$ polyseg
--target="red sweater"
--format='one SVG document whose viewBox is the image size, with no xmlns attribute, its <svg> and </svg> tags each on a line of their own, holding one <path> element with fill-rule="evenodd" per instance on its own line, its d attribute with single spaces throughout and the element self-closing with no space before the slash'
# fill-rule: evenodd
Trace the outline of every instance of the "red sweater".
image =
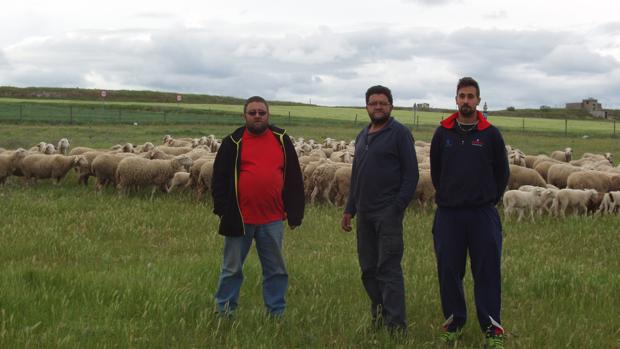
<svg viewBox="0 0 620 349">
<path fill-rule="evenodd" d="M 285 219 L 284 207 L 282 197 L 282 191 L 284 183 L 284 154 L 281 146 L 269 128 L 262 134 L 257 136 L 245 130 L 242 137 L 241 160 L 238 191 L 239 195 L 239 205 L 244 224 L 264 224 Z"/>
</svg>

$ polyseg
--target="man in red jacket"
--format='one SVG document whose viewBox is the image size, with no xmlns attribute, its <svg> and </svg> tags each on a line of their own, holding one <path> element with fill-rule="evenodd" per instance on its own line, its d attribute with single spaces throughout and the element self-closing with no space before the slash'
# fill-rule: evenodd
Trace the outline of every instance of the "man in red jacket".
<svg viewBox="0 0 620 349">
<path fill-rule="evenodd" d="M 304 208 L 304 195 L 303 180 L 297 156 L 292 143 L 285 131 L 269 124 L 269 110 L 267 102 L 261 97 L 255 96 L 248 99 L 244 106 L 244 115 L 245 125 L 224 138 L 215 160 L 212 181 L 212 193 L 214 205 L 214 213 L 220 217 L 219 233 L 225 236 L 223 262 L 215 299 L 218 313 L 229 315 L 236 309 L 240 289 L 243 279 L 243 264 L 254 239 L 263 271 L 263 298 L 268 314 L 281 317 L 285 309 L 285 296 L 288 284 L 288 277 L 282 253 L 284 226 L 283 221 L 288 220 L 289 228 L 294 229 L 302 223 Z"/>
</svg>

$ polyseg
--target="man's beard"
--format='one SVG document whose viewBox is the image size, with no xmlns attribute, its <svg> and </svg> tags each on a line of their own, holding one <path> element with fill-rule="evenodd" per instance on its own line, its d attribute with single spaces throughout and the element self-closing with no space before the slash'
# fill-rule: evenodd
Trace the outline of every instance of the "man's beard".
<svg viewBox="0 0 620 349">
<path fill-rule="evenodd" d="M 255 135 L 259 135 L 263 133 L 268 127 L 268 123 L 264 122 L 259 124 L 252 123 L 246 124 L 246 127 L 249 132 Z"/>
<path fill-rule="evenodd" d="M 470 105 L 464 104 L 459 109 L 460 114 L 465 117 L 470 117 L 475 114 L 476 109 L 469 106 Z"/>
<path fill-rule="evenodd" d="M 371 123 L 375 125 L 381 125 L 385 123 L 389 120 L 390 116 L 390 115 L 389 111 L 382 116 L 376 116 L 373 114 L 369 113 L 370 119 L 371 119 Z"/>
</svg>

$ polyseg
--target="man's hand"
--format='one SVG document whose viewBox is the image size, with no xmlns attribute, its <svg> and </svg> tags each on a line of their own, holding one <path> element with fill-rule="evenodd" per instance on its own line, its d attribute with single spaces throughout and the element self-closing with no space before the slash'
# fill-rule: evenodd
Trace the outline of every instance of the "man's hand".
<svg viewBox="0 0 620 349">
<path fill-rule="evenodd" d="M 346 232 L 350 232 L 352 230 L 351 223 L 351 217 L 352 217 L 350 213 L 344 213 L 341 222 L 341 226 L 342 230 Z"/>
</svg>

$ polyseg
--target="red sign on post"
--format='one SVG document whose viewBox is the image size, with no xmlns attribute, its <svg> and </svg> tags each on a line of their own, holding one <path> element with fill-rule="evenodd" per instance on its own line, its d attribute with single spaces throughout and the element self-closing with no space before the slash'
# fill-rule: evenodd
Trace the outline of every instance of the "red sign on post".
<svg viewBox="0 0 620 349">
<path fill-rule="evenodd" d="M 180 94 L 176 96 L 176 100 L 177 102 L 181 102 L 182 100 L 182 94 L 181 96 Z"/>
</svg>

